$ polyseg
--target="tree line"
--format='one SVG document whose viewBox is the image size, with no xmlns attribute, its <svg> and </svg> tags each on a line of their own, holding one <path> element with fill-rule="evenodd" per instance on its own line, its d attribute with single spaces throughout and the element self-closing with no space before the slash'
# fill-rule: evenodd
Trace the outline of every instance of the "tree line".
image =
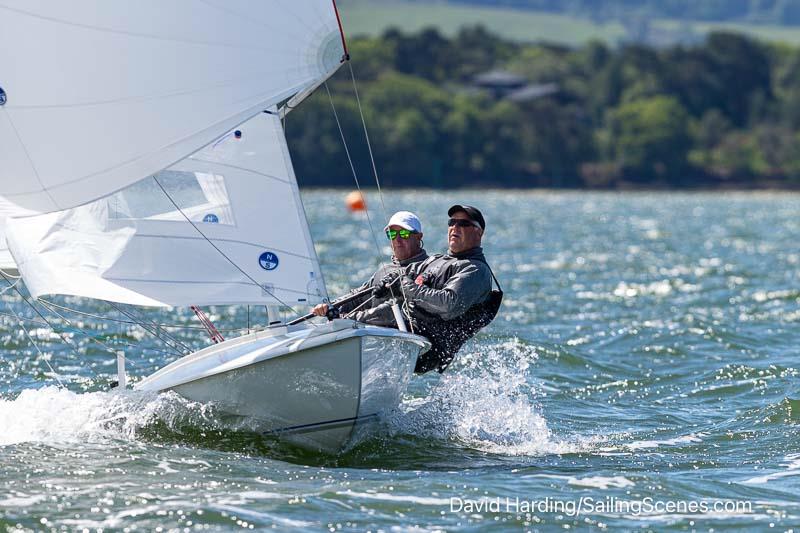
<svg viewBox="0 0 800 533">
<path fill-rule="evenodd" d="M 502 6 L 565 14 L 581 17 L 588 17 L 598 21 L 603 21 L 628 18 L 632 15 L 695 21 L 736 22 L 789 25 L 800 25 L 800 0 L 607 0 L 499 0 L 451 0 L 449 2 L 494 7 Z"/>
<path fill-rule="evenodd" d="M 800 48 L 763 43 L 735 33 L 711 33 L 702 45 L 660 49 L 631 44 L 616 49 L 596 41 L 579 48 L 513 43 L 473 26 L 448 39 L 432 28 L 410 35 L 391 29 L 379 38 L 358 38 L 348 42 L 361 102 L 382 183 L 396 187 L 447 187 L 470 186 L 623 188 L 628 187 L 794 187 L 800 184 Z M 344 67 L 322 88 L 286 117 L 285 129 L 301 185 L 351 186 L 353 179 L 336 120 L 340 121 L 357 174 L 366 181 L 372 172 L 349 68 Z M 522 77 L 532 86 L 556 87 L 538 97 L 520 101 L 496 97 L 473 86 L 476 75 L 499 69 Z"/>
</svg>

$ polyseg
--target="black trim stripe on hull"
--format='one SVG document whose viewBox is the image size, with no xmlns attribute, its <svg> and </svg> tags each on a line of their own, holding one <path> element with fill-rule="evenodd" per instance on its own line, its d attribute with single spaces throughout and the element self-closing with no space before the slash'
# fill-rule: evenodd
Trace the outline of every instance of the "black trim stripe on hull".
<svg viewBox="0 0 800 533">
<path fill-rule="evenodd" d="M 345 426 L 377 417 L 377 413 L 367 415 L 333 420 L 322 422 L 292 426 L 284 428 L 262 432 L 265 435 L 270 435 L 290 433 L 306 433 L 321 430 L 333 429 Z"/>
</svg>

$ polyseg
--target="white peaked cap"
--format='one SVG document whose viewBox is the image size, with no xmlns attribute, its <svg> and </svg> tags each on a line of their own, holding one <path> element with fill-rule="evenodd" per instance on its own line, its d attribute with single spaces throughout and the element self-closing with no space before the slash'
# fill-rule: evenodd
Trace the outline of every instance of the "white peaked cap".
<svg viewBox="0 0 800 533">
<path fill-rule="evenodd" d="M 392 226 L 399 226 L 406 229 L 420 233 L 422 233 L 422 225 L 420 220 L 414 213 L 407 211 L 399 211 L 392 215 L 384 229 L 384 231 L 388 230 Z"/>
</svg>

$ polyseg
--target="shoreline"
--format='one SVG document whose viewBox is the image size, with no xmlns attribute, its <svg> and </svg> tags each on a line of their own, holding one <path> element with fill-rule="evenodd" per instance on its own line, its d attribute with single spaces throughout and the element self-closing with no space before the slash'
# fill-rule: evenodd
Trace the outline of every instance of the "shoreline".
<svg viewBox="0 0 800 533">
<path fill-rule="evenodd" d="M 426 191 L 432 192 L 492 190 L 497 191 L 511 191 L 560 193 L 571 192 L 614 193 L 658 193 L 663 192 L 686 193 L 735 192 L 765 192 L 785 192 L 796 193 L 800 192 L 800 183 L 793 185 L 764 184 L 745 186 L 740 184 L 732 185 L 685 187 L 632 186 L 616 187 L 531 187 L 505 186 L 501 184 L 479 184 L 457 187 L 440 187 L 426 186 L 398 187 L 382 185 L 380 190 L 393 192 Z M 335 185 L 300 185 L 301 190 L 317 191 L 328 190 L 347 192 L 356 190 L 355 186 Z M 373 192 L 378 190 L 375 186 L 361 188 L 363 190 Z"/>
</svg>

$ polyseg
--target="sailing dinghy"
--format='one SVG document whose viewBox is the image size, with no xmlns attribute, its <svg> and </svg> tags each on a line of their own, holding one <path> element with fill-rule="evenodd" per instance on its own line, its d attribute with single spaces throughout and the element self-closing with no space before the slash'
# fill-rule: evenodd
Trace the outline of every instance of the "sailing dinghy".
<svg viewBox="0 0 800 533">
<path fill-rule="evenodd" d="M 335 72 L 348 56 L 335 5 L 331 0 L 274 0 L 263 2 L 209 0 L 141 1 L 131 12 L 105 0 L 49 1 L 0 0 L 0 147 L 0 198 L 9 257 L 1 266 L 18 269 L 32 297 L 71 295 L 139 306 L 256 305 L 272 309 L 310 306 L 328 297 L 302 204 L 280 118 Z M 431 346 L 425 338 L 403 331 L 338 319 L 322 324 L 277 325 L 226 340 L 181 358 L 135 384 L 136 390 L 173 391 L 189 399 L 214 405 L 218 411 L 255 431 L 278 435 L 308 449 L 336 452 L 353 443 L 382 412 L 397 407 L 411 377 L 417 357 Z"/>
</svg>

